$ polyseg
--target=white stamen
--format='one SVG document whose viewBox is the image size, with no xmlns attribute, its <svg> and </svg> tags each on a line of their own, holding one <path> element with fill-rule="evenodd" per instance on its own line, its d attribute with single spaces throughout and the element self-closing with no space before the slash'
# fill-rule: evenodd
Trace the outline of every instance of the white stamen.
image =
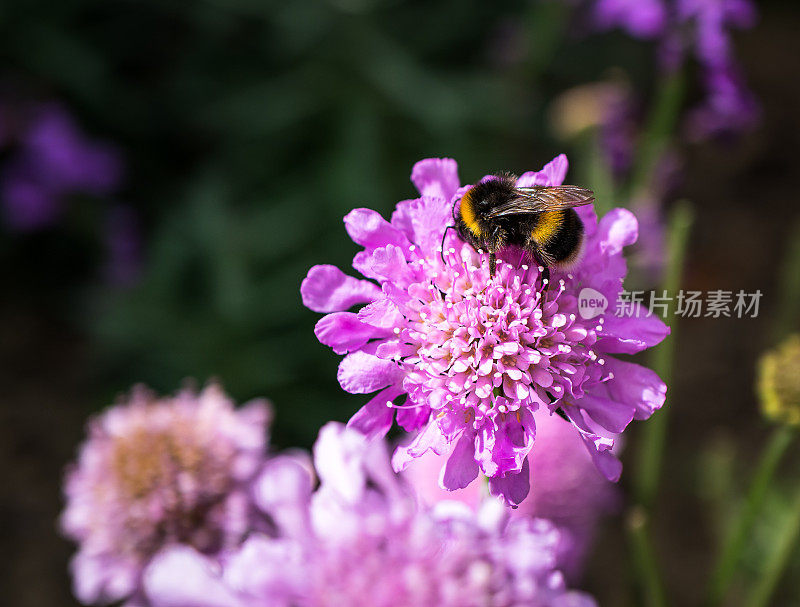
<svg viewBox="0 0 800 607">
<path fill-rule="evenodd" d="M 398 405 L 394 404 L 391 400 L 387 401 L 386 405 L 388 408 L 403 409 L 410 409 L 417 408 L 424 405 L 422 403 L 418 404 L 408 405 Z"/>
</svg>

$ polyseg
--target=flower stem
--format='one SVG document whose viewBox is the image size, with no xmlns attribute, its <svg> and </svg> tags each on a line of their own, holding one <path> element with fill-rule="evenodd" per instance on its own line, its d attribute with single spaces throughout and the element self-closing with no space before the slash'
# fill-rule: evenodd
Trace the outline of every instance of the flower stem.
<svg viewBox="0 0 800 607">
<path fill-rule="evenodd" d="M 766 561 L 766 565 L 759 578 L 754 590 L 745 604 L 749 607 L 766 607 L 780 579 L 800 535 L 800 491 L 798 491 L 793 503 L 793 507 L 772 552 Z"/>
<path fill-rule="evenodd" d="M 725 543 L 711 582 L 706 602 L 707 607 L 712 607 L 720 604 L 724 598 L 737 566 L 747 537 L 761 509 L 768 489 L 777 467 L 796 433 L 786 425 L 776 428 L 761 456 L 757 470 L 749 489 L 744 506 L 734 526 Z"/>
<path fill-rule="evenodd" d="M 777 321 L 774 328 L 773 342 L 778 343 L 783 336 L 797 328 L 798 318 L 798 310 L 800 306 L 800 221 L 798 221 L 790 234 L 787 245 L 789 249 L 782 268 L 780 282 L 782 289 L 781 299 L 778 309 Z"/>
<path fill-rule="evenodd" d="M 706 603 L 707 607 L 714 607 L 723 600 L 736 568 L 747 537 L 761 509 L 776 469 L 795 435 L 795 431 L 787 426 L 780 426 L 774 430 L 769 442 L 762 453 L 758 468 L 747 495 L 745 505 L 726 540 L 710 583 Z M 792 330 L 797 321 L 797 311 L 800 298 L 800 222 L 792 232 L 789 241 L 789 249 L 782 273 L 783 292 L 773 332 L 775 341 Z M 782 570 L 786 556 L 782 556 L 784 550 L 789 552 L 794 541 L 791 537 L 795 519 L 800 516 L 800 502 L 794 514 L 756 590 L 751 596 L 751 604 L 757 600 L 767 600 Z M 782 548 L 784 542 L 789 542 L 786 547 Z M 775 577 L 770 581 L 769 576 Z"/>
<path fill-rule="evenodd" d="M 642 452 L 635 482 L 637 502 L 647 509 L 651 507 L 656 495 L 659 480 L 667 429 L 668 409 L 662 407 L 643 428 Z M 668 232 L 668 263 L 662 288 L 673 297 L 678 290 L 681 283 L 685 256 L 693 218 L 692 205 L 687 201 L 680 201 L 671 214 Z M 677 333 L 677 324 L 674 310 L 670 310 L 666 320 L 671 329 L 671 334 L 666 341 L 655 348 L 652 354 L 652 367 L 668 386 L 671 379 Z"/>
<path fill-rule="evenodd" d="M 632 173 L 630 189 L 631 197 L 637 196 L 641 191 L 646 190 L 652 180 L 652 176 L 658 161 L 676 127 L 685 89 L 685 76 L 682 70 L 677 70 L 664 76 L 660 83 L 654 104 L 651 110 L 646 127 L 641 137 L 637 160 Z"/>
<path fill-rule="evenodd" d="M 591 183 L 595 196 L 595 209 L 599 218 L 616 206 L 613 176 L 608 162 L 601 148 L 597 134 L 593 133 L 587 144 L 588 151 L 586 155 L 589 159 L 588 171 L 590 176 L 586 183 Z"/>
<path fill-rule="evenodd" d="M 629 514 L 627 524 L 629 539 L 634 559 L 634 566 L 643 591 L 643 604 L 649 607 L 663 607 L 667 605 L 663 584 L 660 577 L 659 570 L 649 533 L 647 514 L 641 507 L 635 506 Z"/>
</svg>

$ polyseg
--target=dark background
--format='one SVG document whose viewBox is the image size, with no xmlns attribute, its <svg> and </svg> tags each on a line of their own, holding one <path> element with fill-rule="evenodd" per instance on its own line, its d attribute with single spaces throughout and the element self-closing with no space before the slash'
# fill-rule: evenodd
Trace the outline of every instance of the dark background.
<svg viewBox="0 0 800 607">
<path fill-rule="evenodd" d="M 188 378 L 219 378 L 237 402 L 264 395 L 274 402 L 277 414 L 272 436 L 277 447 L 310 446 L 320 425 L 330 419 L 346 420 L 365 400 L 342 392 L 335 380 L 338 357 L 316 342 L 312 329 L 318 316 L 302 307 L 298 287 L 310 265 L 330 262 L 346 269 L 357 248 L 346 236 L 340 219 L 353 207 L 369 206 L 388 216 L 396 202 L 415 195 L 408 178 L 413 162 L 428 156 L 458 158 L 463 183 L 495 170 L 532 171 L 563 150 L 581 174 L 580 147 L 557 140 L 548 124 L 548 105 L 557 94 L 622 67 L 645 105 L 654 88 L 653 46 L 618 33 L 591 35 L 581 18 L 565 17 L 563 8 L 531 2 L 397 2 L 364 0 L 264 2 L 254 0 L 106 2 L 5 2 L 0 9 L 0 82 L 20 99 L 61 101 L 90 136 L 114 143 L 122 152 L 127 176 L 115 197 L 134 208 L 141 222 L 143 258 L 140 281 L 124 288 L 103 280 L 102 200 L 79 200 L 57 225 L 31 234 L 0 229 L 0 472 L 0 540 L 4 545 L 0 584 L 10 605 L 72 605 L 66 564 L 74 547 L 57 536 L 61 473 L 82 439 L 84 420 L 138 381 L 168 394 Z M 668 399 L 671 414 L 663 480 L 655 515 L 656 545 L 675 605 L 697 604 L 719 540 L 719 532 L 745 484 L 770 427 L 758 415 L 753 386 L 756 359 L 773 341 L 772 326 L 779 299 L 779 269 L 798 218 L 797 193 L 800 171 L 800 12 L 793 3 L 762 3 L 760 23 L 751 31 L 736 34 L 736 51 L 764 113 L 758 130 L 734 141 L 679 144 L 684 177 L 664 205 L 682 197 L 693 201 L 695 216 L 683 287 L 764 292 L 758 319 L 686 319 L 680 325 L 675 372 Z M 584 586 L 604 605 L 630 605 L 630 570 L 620 516 L 604 527 Z M 792 579 L 800 574 L 797 562 L 784 578 L 780 605 L 800 604 Z M 635 471 L 638 427 L 631 427 L 623 490 Z M 787 460 L 787 475 L 797 466 L 796 449 Z"/>
</svg>

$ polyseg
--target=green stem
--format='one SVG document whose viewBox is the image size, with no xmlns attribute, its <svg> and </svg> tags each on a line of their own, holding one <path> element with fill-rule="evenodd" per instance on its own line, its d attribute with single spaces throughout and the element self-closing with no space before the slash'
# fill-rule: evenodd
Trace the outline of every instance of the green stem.
<svg viewBox="0 0 800 607">
<path fill-rule="evenodd" d="M 586 183 L 591 183 L 595 196 L 595 210 L 599 218 L 621 202 L 615 200 L 614 183 L 610 167 L 604 154 L 601 149 L 596 130 L 594 130 L 589 138 L 587 145 L 588 151 L 586 155 L 589 159 L 589 178 Z"/>
<path fill-rule="evenodd" d="M 782 289 L 781 300 L 778 308 L 777 321 L 774 328 L 773 343 L 777 343 L 788 333 L 797 328 L 798 318 L 798 309 L 800 309 L 800 221 L 798 221 L 790 235 L 788 243 L 789 250 L 782 268 L 780 282 Z"/>
<path fill-rule="evenodd" d="M 756 585 L 746 604 L 749 607 L 766 607 L 777 585 L 780 580 L 800 535 L 800 491 L 798 491 L 793 503 L 793 507 L 775 545 L 775 549 L 766 561 L 766 566 L 762 572 Z"/>
<path fill-rule="evenodd" d="M 712 577 L 709 591 L 706 602 L 707 607 L 711 607 L 721 604 L 735 572 L 746 540 L 761 509 L 768 489 L 778 465 L 793 439 L 794 431 L 785 425 L 775 429 L 762 455 L 755 475 L 751 483 L 744 506 L 734 526 L 725 543 L 716 568 Z"/>
<path fill-rule="evenodd" d="M 643 428 L 642 451 L 635 484 L 638 503 L 647 509 L 651 507 L 656 495 L 659 481 L 667 429 L 668 407 L 664 407 L 654 415 Z M 681 284 L 684 263 L 693 217 L 692 207 L 688 201 L 680 201 L 672 212 L 668 232 L 668 264 L 662 288 L 674 298 Z M 672 373 L 677 332 L 677 319 L 672 308 L 666 319 L 671 329 L 671 334 L 666 341 L 655 348 L 652 354 L 652 366 L 666 384 L 670 384 Z"/>
<path fill-rule="evenodd" d="M 746 497 L 746 503 L 725 542 L 710 583 L 706 603 L 707 607 L 713 607 L 721 603 L 725 596 L 738 564 L 745 542 L 760 511 L 777 467 L 794 438 L 795 430 L 786 426 L 780 426 L 774 430 L 769 442 L 762 453 L 759 465 Z M 782 273 L 783 291 L 773 332 L 775 342 L 792 330 L 797 321 L 797 311 L 800 298 L 800 222 L 793 231 L 789 241 L 789 249 Z M 800 524 L 797 520 L 800 515 L 800 495 L 798 495 L 798 503 L 787 528 L 755 591 L 751 596 L 751 604 L 762 604 L 754 601 L 767 601 L 789 556 L 783 552 L 790 552 L 798 531 L 794 528 Z"/>
<path fill-rule="evenodd" d="M 634 507 L 629 515 L 627 525 L 630 545 L 634 558 L 634 566 L 636 570 L 637 576 L 642 588 L 644 603 L 647 607 L 665 607 L 667 603 L 663 584 L 660 577 L 659 569 L 649 534 L 647 516 L 646 511 L 639 507 Z"/>
<path fill-rule="evenodd" d="M 655 103 L 651 110 L 646 127 L 641 137 L 639 150 L 637 156 L 637 161 L 632 172 L 630 191 L 630 197 L 636 196 L 647 189 L 652 180 L 652 176 L 658 160 L 667 146 L 671 136 L 676 128 L 685 88 L 685 76 L 683 71 L 679 70 L 665 76 L 659 85 L 659 89 L 655 99 Z"/>
</svg>

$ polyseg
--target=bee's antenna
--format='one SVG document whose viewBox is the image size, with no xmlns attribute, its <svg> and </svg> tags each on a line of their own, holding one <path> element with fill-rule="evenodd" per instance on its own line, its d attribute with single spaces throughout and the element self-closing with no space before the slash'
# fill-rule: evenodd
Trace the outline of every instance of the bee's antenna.
<svg viewBox="0 0 800 607">
<path fill-rule="evenodd" d="M 456 229 L 454 225 L 448 225 L 446 227 L 442 238 L 440 250 L 440 256 L 444 265 L 446 262 L 444 258 L 444 244 L 447 233 L 449 229 Z"/>
</svg>

